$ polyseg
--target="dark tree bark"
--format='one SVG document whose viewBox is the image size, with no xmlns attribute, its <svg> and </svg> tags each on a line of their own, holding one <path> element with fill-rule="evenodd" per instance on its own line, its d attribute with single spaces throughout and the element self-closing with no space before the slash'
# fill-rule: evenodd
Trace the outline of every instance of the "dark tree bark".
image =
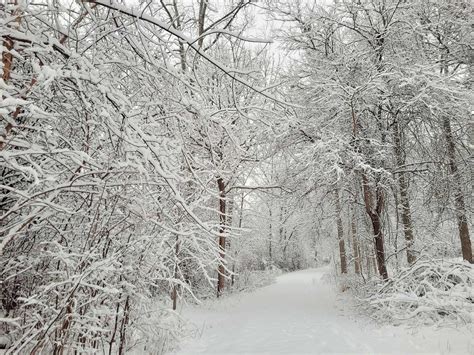
<svg viewBox="0 0 474 355">
<path fill-rule="evenodd" d="M 383 209 L 384 199 L 384 195 L 382 189 L 377 182 L 375 188 L 369 185 L 368 179 L 365 173 L 362 174 L 364 196 L 364 200 L 367 213 L 371 221 L 374 236 L 376 257 L 378 271 L 380 275 L 384 280 L 388 279 L 388 274 L 385 261 L 384 240 L 381 218 L 381 213 Z M 373 189 L 375 189 L 375 205 L 374 202 Z"/>
<path fill-rule="evenodd" d="M 466 214 L 466 211 L 464 197 L 462 191 L 462 183 L 455 156 L 455 145 L 450 121 L 448 117 L 443 118 L 443 128 L 447 146 L 447 150 L 449 162 L 449 169 L 453 179 L 454 201 L 455 208 L 460 240 L 463 259 L 473 264 L 472 247 L 470 237 Z"/>
<path fill-rule="evenodd" d="M 362 176 L 362 185 L 366 212 L 371 220 L 374 238 L 377 264 L 379 274 L 384 280 L 388 279 L 388 274 L 385 259 L 384 242 L 381 218 L 381 213 L 383 209 L 384 201 L 384 194 L 379 182 L 375 179 L 374 186 L 370 185 L 368 180 L 367 173 L 363 171 L 361 174 Z M 358 118 L 355 112 L 354 108 L 352 108 L 353 137 L 355 142 L 358 136 L 358 127 L 359 125 Z M 361 150 L 357 143 L 354 143 L 357 153 Z M 374 201 L 374 189 L 375 191 L 375 204 Z M 381 114 L 381 110 L 379 110 L 379 115 Z"/>
<path fill-rule="evenodd" d="M 225 269 L 224 264 L 225 258 L 226 236 L 225 238 L 226 226 L 226 199 L 225 184 L 223 179 L 220 176 L 217 180 L 217 182 L 219 193 L 219 238 L 218 242 L 219 246 L 219 259 L 218 273 L 217 292 L 217 298 L 221 295 L 224 289 L 225 285 Z"/>
<path fill-rule="evenodd" d="M 444 136 L 446 141 L 449 164 L 449 170 L 452 176 L 453 180 L 454 203 L 459 233 L 460 240 L 463 259 L 473 264 L 472 246 L 467 221 L 465 203 L 462 188 L 462 182 L 456 160 L 456 150 L 450 118 L 444 115 L 442 125 Z M 449 52 L 447 48 L 444 48 L 441 52 L 441 75 L 449 76 L 449 69 L 447 59 L 449 56 Z"/>
<path fill-rule="evenodd" d="M 201 37 L 204 32 L 204 27 L 206 12 L 207 8 L 208 0 L 201 0 L 199 5 L 198 26 L 198 35 L 200 36 L 198 40 L 198 44 L 199 48 L 201 48 L 203 44 L 203 37 Z"/>
<path fill-rule="evenodd" d="M 269 208 L 269 215 L 270 219 L 269 228 L 269 237 L 268 254 L 271 265 L 272 263 L 273 256 L 272 253 L 272 245 L 273 233 L 272 222 L 273 224 L 272 215 L 272 209 L 270 205 Z"/>
<path fill-rule="evenodd" d="M 336 212 L 337 233 L 339 249 L 340 260 L 341 274 L 347 274 L 347 258 L 346 256 L 345 245 L 343 227 L 342 218 L 341 214 L 342 214 L 338 190 L 336 188 L 335 192 L 335 196 Z"/>
</svg>

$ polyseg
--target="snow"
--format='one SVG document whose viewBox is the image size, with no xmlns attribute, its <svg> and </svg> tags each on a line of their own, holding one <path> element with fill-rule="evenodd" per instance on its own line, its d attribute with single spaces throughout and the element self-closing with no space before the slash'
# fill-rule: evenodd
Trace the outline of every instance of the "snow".
<svg viewBox="0 0 474 355">
<path fill-rule="evenodd" d="M 470 326 L 460 329 L 426 327 L 414 329 L 401 326 L 378 325 L 356 313 L 346 297 L 341 296 L 325 279 L 324 275 L 328 273 L 328 268 L 319 268 L 290 273 L 278 277 L 276 283 L 251 293 L 232 295 L 206 305 L 197 307 L 184 307 L 182 311 L 183 318 L 194 324 L 195 328 L 183 342 L 180 350 L 176 354 L 194 354 L 198 353 L 219 354 L 275 354 L 280 353 L 303 354 L 349 353 L 370 354 L 409 354 L 414 353 L 437 354 L 474 354 L 474 332 Z"/>
</svg>

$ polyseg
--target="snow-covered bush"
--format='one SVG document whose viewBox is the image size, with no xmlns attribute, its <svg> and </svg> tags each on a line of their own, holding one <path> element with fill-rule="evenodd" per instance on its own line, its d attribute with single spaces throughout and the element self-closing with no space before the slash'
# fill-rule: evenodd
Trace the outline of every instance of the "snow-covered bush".
<svg viewBox="0 0 474 355">
<path fill-rule="evenodd" d="M 139 316 L 134 323 L 134 328 L 131 330 L 130 339 L 125 353 L 136 354 L 150 354 L 159 355 L 166 354 L 175 349 L 185 330 L 186 323 L 171 310 L 166 308 L 166 305 L 155 302 L 149 302 L 148 304 L 144 304 L 140 311 Z"/>
<path fill-rule="evenodd" d="M 154 318 L 153 326 L 143 326 L 143 309 L 154 303 L 157 312 L 171 307 L 170 293 L 174 285 L 181 285 L 180 292 L 188 288 L 180 266 L 191 265 L 195 273 L 206 274 L 206 267 L 216 267 L 217 246 L 210 226 L 199 220 L 201 207 L 209 196 L 200 193 L 203 188 L 190 179 L 188 171 L 182 168 L 183 145 L 178 143 L 174 129 L 178 119 L 154 119 L 157 114 L 175 116 L 172 110 L 183 110 L 180 104 L 166 102 L 167 97 L 156 94 L 166 87 L 178 89 L 173 75 L 160 74 L 158 66 L 149 65 L 147 71 L 138 63 L 133 50 L 117 44 L 127 41 L 118 33 L 102 39 L 100 47 L 90 49 L 96 35 L 90 29 L 98 25 L 115 29 L 115 24 L 96 8 L 96 18 L 87 17 L 78 32 L 82 41 L 59 35 L 47 25 L 58 15 L 58 22 L 71 23 L 66 9 L 55 9 L 53 13 L 43 12 L 42 5 L 14 6 L 10 4 L 2 10 L 1 34 L 12 43 L 2 47 L 3 58 L 13 57 L 2 61 L 2 92 L 0 158 L 0 313 L 0 332 L 8 337 L 9 353 L 122 352 L 134 345 L 136 334 L 140 333 L 142 341 L 156 341 L 156 329 L 164 330 L 158 335 L 167 337 L 178 329 L 171 312 L 162 318 Z M 155 76 L 161 79 L 151 82 L 146 79 Z M 161 96 L 150 103 L 150 95 Z M 21 20 L 13 20 L 21 12 Z"/>
<path fill-rule="evenodd" d="M 398 321 L 421 322 L 427 324 L 436 324 L 440 322 L 456 322 L 469 323 L 474 321 L 474 265 L 459 261 L 437 260 L 420 260 L 411 267 L 404 269 L 385 283 L 379 283 L 374 293 L 365 299 L 373 317 L 378 320 L 383 321 L 391 320 Z"/>
<path fill-rule="evenodd" d="M 257 288 L 266 286 L 271 284 L 275 282 L 275 277 L 282 273 L 279 269 L 275 268 L 268 270 L 243 270 L 242 272 L 235 276 L 234 280 L 235 280 L 232 290 L 239 291 L 248 291 L 253 290 Z"/>
</svg>

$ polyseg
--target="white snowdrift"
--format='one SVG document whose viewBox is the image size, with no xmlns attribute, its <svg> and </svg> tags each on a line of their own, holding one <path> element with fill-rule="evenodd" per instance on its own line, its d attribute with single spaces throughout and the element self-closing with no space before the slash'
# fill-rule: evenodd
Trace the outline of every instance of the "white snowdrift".
<svg viewBox="0 0 474 355">
<path fill-rule="evenodd" d="M 462 323 L 472 323 L 474 319 L 474 265 L 461 261 L 433 260 L 419 261 L 411 267 L 403 270 L 389 281 L 379 286 L 378 290 L 367 299 L 372 316 L 379 320 L 406 321 L 410 323 L 437 324 L 444 325 Z"/>
</svg>

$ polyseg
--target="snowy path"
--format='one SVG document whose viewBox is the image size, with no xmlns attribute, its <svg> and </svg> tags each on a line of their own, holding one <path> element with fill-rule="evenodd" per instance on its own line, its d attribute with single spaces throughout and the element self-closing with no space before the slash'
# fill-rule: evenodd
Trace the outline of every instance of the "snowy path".
<svg viewBox="0 0 474 355">
<path fill-rule="evenodd" d="M 194 354 L 198 353 L 215 354 L 275 354 L 279 353 L 298 354 L 354 353 L 359 354 L 409 354 L 414 353 L 437 354 L 474 354 L 474 337 L 467 328 L 462 330 L 425 328 L 416 330 L 387 326 L 380 328 L 366 319 L 358 319 L 348 306 L 345 311 L 340 307 L 344 303 L 336 300 L 337 295 L 330 285 L 320 279 L 327 269 L 322 268 L 291 273 L 280 276 L 275 284 L 265 287 L 254 292 L 232 296 L 209 305 L 184 310 L 184 317 L 194 323 L 198 329 L 192 338 L 185 341 L 179 354 Z"/>
</svg>

